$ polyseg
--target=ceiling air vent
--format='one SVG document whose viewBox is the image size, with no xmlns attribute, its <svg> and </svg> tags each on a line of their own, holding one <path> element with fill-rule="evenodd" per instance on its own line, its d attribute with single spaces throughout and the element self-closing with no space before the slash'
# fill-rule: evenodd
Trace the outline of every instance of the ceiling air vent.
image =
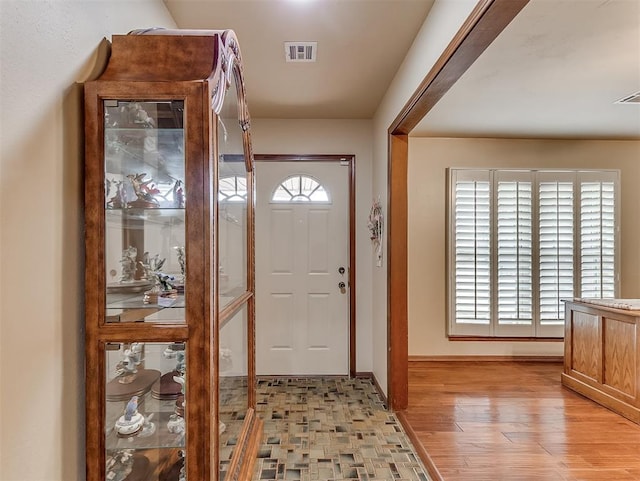
<svg viewBox="0 0 640 481">
<path fill-rule="evenodd" d="M 637 92 L 633 94 L 618 100 L 614 103 L 620 104 L 624 104 L 631 103 L 640 104 L 640 92 Z"/>
<path fill-rule="evenodd" d="M 285 42 L 284 45 L 286 62 L 316 62 L 317 42 Z"/>
</svg>

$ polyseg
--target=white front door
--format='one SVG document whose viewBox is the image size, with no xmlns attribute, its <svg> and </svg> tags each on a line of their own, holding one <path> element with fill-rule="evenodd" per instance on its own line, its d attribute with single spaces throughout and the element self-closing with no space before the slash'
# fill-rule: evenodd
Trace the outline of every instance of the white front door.
<svg viewBox="0 0 640 481">
<path fill-rule="evenodd" d="M 348 211 L 348 168 L 337 162 L 256 162 L 256 369 L 258 375 L 348 375 L 349 346 Z"/>
</svg>

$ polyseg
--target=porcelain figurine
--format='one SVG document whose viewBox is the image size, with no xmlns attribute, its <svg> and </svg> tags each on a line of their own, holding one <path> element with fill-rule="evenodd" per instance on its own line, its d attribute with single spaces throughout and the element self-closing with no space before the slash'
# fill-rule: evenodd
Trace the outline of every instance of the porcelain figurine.
<svg viewBox="0 0 640 481">
<path fill-rule="evenodd" d="M 139 432 L 145 423 L 145 419 L 143 415 L 138 412 L 138 396 L 133 396 L 127 404 L 123 415 L 115 422 L 115 428 L 117 433 L 122 436 L 132 436 Z"/>
</svg>

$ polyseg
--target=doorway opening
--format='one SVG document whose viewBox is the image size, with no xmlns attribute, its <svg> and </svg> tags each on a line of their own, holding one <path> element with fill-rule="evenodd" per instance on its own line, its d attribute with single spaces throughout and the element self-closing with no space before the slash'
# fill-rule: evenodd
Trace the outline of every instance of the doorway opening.
<svg viewBox="0 0 640 481">
<path fill-rule="evenodd" d="M 408 301 L 407 297 L 408 253 L 408 206 L 407 187 L 409 134 L 421 120 L 525 6 L 530 0 L 478 0 L 475 7 L 416 90 L 389 127 L 387 132 L 389 149 L 388 164 L 388 178 L 387 293 L 387 330 L 388 334 L 387 381 L 387 395 L 390 409 L 397 411 L 406 410 L 408 403 Z"/>
</svg>

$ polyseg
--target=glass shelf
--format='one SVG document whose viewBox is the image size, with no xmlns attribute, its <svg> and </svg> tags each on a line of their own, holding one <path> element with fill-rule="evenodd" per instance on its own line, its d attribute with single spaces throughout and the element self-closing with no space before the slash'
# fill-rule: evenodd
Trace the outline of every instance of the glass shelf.
<svg viewBox="0 0 640 481">
<path fill-rule="evenodd" d="M 125 214 L 129 217 L 134 218 L 138 218 L 152 221 L 161 218 L 173 217 L 177 219 L 182 219 L 183 222 L 185 209 L 183 208 L 168 207 L 146 208 L 145 209 L 121 207 L 118 208 L 108 207 L 106 211 L 106 216 L 123 215 Z"/>
<path fill-rule="evenodd" d="M 186 275 L 185 223 L 186 219 L 186 212 L 184 208 L 115 208 L 105 210 L 106 231 L 105 242 L 105 256 L 106 310 L 107 322 L 130 322 L 134 321 L 157 322 L 184 322 L 184 313 L 155 313 L 159 310 L 167 308 L 184 310 L 185 305 L 184 294 Z"/>
<path fill-rule="evenodd" d="M 174 415 L 172 408 L 167 405 L 167 410 L 159 412 L 145 411 L 146 424 L 137 435 L 130 437 L 125 437 L 118 435 L 113 427 L 109 428 L 106 437 L 106 450 L 129 449 L 150 449 L 173 448 L 183 448 L 185 445 L 185 432 L 180 433 L 170 432 L 168 426 Z M 120 415 L 119 412 L 112 420 L 114 425 Z"/>
<path fill-rule="evenodd" d="M 186 423 L 185 419 L 186 351 L 186 343 L 181 342 L 165 343 L 107 343 L 105 351 L 106 368 L 105 391 L 105 446 L 107 451 L 123 449 L 144 449 L 183 448 L 185 444 Z"/>
</svg>

